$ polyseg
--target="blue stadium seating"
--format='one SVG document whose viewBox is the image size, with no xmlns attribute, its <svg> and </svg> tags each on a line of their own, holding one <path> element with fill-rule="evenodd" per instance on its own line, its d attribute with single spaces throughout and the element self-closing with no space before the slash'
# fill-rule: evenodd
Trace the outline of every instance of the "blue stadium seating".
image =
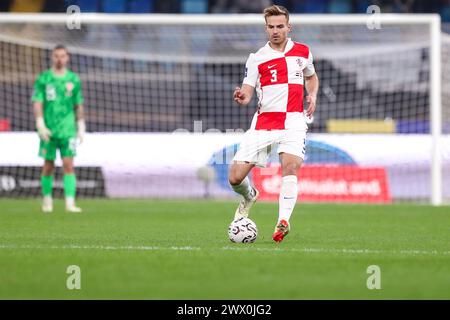
<svg viewBox="0 0 450 320">
<path fill-rule="evenodd" d="M 441 15 L 443 22 L 447 23 L 450 22 L 450 3 L 443 5 L 443 6 L 441 10 Z"/>
<path fill-rule="evenodd" d="M 371 4 L 372 6 L 372 1 L 370 0 L 359 0 L 361 1 L 356 1 L 355 8 L 355 13 L 367 13 L 367 9 Z"/>
<path fill-rule="evenodd" d="M 303 1 L 294 1 L 293 6 L 293 12 L 300 13 L 325 13 L 327 10 L 327 1 L 325 0 L 305 0 Z"/>
<path fill-rule="evenodd" d="M 273 4 L 278 5 L 284 6 L 284 7 L 288 8 L 288 10 L 290 9 L 291 5 L 291 1 L 289 0 L 277 0 L 273 1 Z M 292 11 L 291 9 L 290 11 Z"/>
<path fill-rule="evenodd" d="M 122 13 L 126 12 L 126 7 L 127 1 L 125 0 L 104 0 L 102 3 L 102 12 L 107 13 Z"/>
<path fill-rule="evenodd" d="M 181 3 L 181 12 L 184 13 L 207 13 L 208 11 L 208 1 L 206 0 L 182 0 Z"/>
<path fill-rule="evenodd" d="M 127 12 L 130 13 L 150 13 L 154 11 L 154 0 L 130 0 L 128 1 L 128 5 Z"/>
<path fill-rule="evenodd" d="M 328 5 L 328 12 L 331 13 L 351 13 L 352 11 L 352 5 L 351 0 L 331 0 Z"/>
<path fill-rule="evenodd" d="M 69 1 L 69 4 L 67 5 L 78 5 L 80 8 L 81 12 L 98 12 L 100 8 L 100 1 L 98 0 L 76 0 L 74 1 Z"/>
</svg>

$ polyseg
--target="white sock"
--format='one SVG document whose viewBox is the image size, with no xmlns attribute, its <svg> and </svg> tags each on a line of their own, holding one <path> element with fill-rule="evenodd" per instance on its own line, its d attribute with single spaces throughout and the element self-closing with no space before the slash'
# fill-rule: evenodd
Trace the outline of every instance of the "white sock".
<svg viewBox="0 0 450 320">
<path fill-rule="evenodd" d="M 73 207 L 75 204 L 75 199 L 72 197 L 66 197 L 66 207 Z"/>
<path fill-rule="evenodd" d="M 52 200 L 52 196 L 46 195 L 48 196 L 44 196 L 43 199 L 43 204 L 46 205 L 52 205 L 53 201 Z"/>
<path fill-rule="evenodd" d="M 293 175 L 289 175 L 282 178 L 282 183 L 279 198 L 279 217 L 278 221 L 283 220 L 289 221 L 291 215 L 295 206 L 297 198 L 298 192 L 297 176 Z"/>
<path fill-rule="evenodd" d="M 243 196 L 245 198 L 243 199 L 249 200 L 253 198 L 254 197 L 253 188 L 250 186 L 250 182 L 247 176 L 239 185 L 231 185 L 232 189 L 237 193 Z"/>
</svg>

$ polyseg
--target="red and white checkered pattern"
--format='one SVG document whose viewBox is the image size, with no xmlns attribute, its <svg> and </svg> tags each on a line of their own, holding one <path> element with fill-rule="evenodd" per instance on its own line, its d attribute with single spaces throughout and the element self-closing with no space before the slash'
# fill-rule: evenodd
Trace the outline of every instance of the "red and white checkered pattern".
<svg viewBox="0 0 450 320">
<path fill-rule="evenodd" d="M 307 130 L 307 125 L 303 113 L 303 88 L 304 76 L 312 76 L 315 72 L 312 55 L 307 46 L 293 41 L 289 38 L 284 52 L 276 51 L 270 47 L 269 42 L 255 53 L 250 54 L 246 64 L 246 71 L 243 83 L 250 85 L 256 88 L 258 99 L 258 109 L 252 120 L 251 129 L 262 130 L 271 130 L 296 129 Z"/>
</svg>

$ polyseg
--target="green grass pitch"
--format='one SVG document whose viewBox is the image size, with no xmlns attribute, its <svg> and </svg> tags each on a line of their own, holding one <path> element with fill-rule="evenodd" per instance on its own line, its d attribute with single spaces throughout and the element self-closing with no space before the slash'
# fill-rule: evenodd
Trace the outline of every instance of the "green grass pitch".
<svg viewBox="0 0 450 320">
<path fill-rule="evenodd" d="M 271 238 L 277 215 L 277 203 L 258 203 L 254 206 L 250 217 L 256 222 L 260 233 L 254 244 L 232 244 L 227 237 L 227 228 L 238 202 L 202 201 L 99 200 L 80 200 L 79 204 L 85 211 L 81 214 L 64 213 L 61 200 L 55 202 L 55 212 L 51 214 L 41 213 L 38 199 L 24 200 L 2 199 L 0 203 L 0 299 L 450 299 L 450 208 L 413 205 L 348 205 L 298 204 L 291 220 L 292 231 L 281 244 L 275 244 Z M 78 265 L 81 270 L 81 290 L 67 290 L 66 281 L 69 276 L 66 272 L 69 265 Z M 375 264 L 381 269 L 381 289 L 368 290 L 367 285 L 367 267 Z"/>
</svg>

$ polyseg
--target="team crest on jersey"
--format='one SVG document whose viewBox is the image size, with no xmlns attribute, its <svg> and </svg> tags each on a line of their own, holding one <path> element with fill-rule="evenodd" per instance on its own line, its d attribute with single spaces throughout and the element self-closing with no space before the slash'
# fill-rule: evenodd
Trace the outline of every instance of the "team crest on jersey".
<svg viewBox="0 0 450 320">
<path fill-rule="evenodd" d="M 47 84 L 45 90 L 46 96 L 46 100 L 49 101 L 54 101 L 56 98 L 56 90 L 54 86 L 50 84 Z"/>
<path fill-rule="evenodd" d="M 301 71 L 303 69 L 302 65 L 303 65 L 302 59 L 298 58 L 297 57 L 296 61 L 300 69 L 300 70 L 297 70 L 295 74 L 297 76 L 295 77 L 300 77 L 301 75 Z"/>
<path fill-rule="evenodd" d="M 71 82 L 67 82 L 66 85 L 66 91 L 65 95 L 68 97 L 71 97 L 72 96 L 72 92 L 74 87 L 74 84 Z"/>
</svg>

